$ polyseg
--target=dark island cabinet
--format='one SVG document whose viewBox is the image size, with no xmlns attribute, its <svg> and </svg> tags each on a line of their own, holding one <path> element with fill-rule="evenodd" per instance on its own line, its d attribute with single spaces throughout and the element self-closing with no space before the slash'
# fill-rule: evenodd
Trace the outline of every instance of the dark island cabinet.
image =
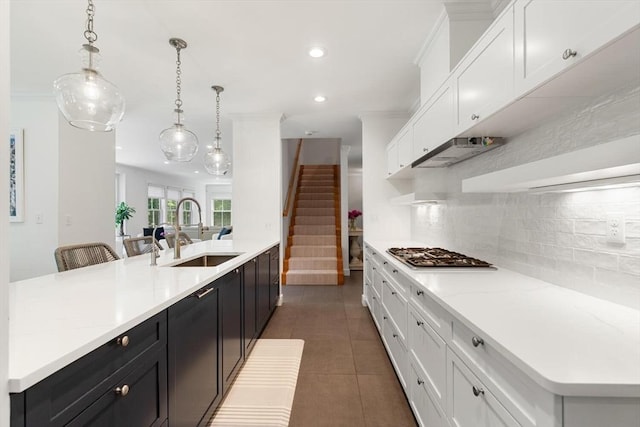
<svg viewBox="0 0 640 427">
<path fill-rule="evenodd" d="M 242 287 L 240 270 L 236 269 L 215 282 L 219 287 L 221 294 L 221 326 L 222 334 L 221 338 L 222 356 L 222 367 L 223 393 L 227 391 L 243 362 L 243 353 L 242 320 L 243 315 L 242 306 Z"/>
<path fill-rule="evenodd" d="M 245 354 L 248 354 L 254 343 L 259 333 L 256 320 L 256 300 L 257 296 L 256 281 L 257 263 L 258 259 L 254 258 L 243 266 L 243 299 L 244 311 L 243 313 L 244 347 Z"/>
<path fill-rule="evenodd" d="M 271 314 L 270 299 L 270 251 L 266 251 L 258 256 L 257 288 L 257 309 L 256 307 L 258 329 L 261 331 L 266 324 Z"/>
<path fill-rule="evenodd" d="M 207 425 L 273 312 L 279 296 L 279 246 L 274 246 L 243 265 L 179 301 L 21 393 L 11 395 L 11 427 L 81 426 L 190 427 Z"/>
<path fill-rule="evenodd" d="M 220 291 L 215 281 L 214 282 L 168 308 L 169 335 L 168 340 L 169 416 L 171 427 L 193 427 L 206 423 L 222 396 L 221 383 L 219 377 L 219 315 Z"/>
<path fill-rule="evenodd" d="M 167 368 L 166 361 L 167 325 L 166 312 L 163 311 L 93 351 L 21 393 L 11 396 L 12 406 L 11 426 L 85 426 L 120 425 L 161 426 L 167 418 Z"/>
<path fill-rule="evenodd" d="M 279 245 L 270 249 L 270 298 L 269 302 L 270 310 L 274 309 L 278 302 L 280 290 L 280 258 Z"/>
</svg>

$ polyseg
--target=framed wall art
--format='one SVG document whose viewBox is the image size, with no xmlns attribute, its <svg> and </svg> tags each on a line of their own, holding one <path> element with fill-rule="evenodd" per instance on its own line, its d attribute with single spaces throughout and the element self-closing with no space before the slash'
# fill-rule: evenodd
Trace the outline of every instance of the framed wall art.
<svg viewBox="0 0 640 427">
<path fill-rule="evenodd" d="M 10 222 L 24 222 L 24 152 L 23 129 L 15 129 L 10 132 L 9 140 L 10 150 L 9 160 L 10 158 L 9 173 L 9 216 Z"/>
</svg>

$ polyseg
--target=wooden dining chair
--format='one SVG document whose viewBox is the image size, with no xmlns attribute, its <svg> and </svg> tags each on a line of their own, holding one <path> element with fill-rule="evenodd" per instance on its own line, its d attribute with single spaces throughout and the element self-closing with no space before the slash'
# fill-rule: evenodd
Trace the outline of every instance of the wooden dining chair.
<svg viewBox="0 0 640 427">
<path fill-rule="evenodd" d="M 123 244 L 128 258 L 129 257 L 150 253 L 152 249 L 153 245 L 155 245 L 158 251 L 163 250 L 162 246 L 159 243 L 156 239 L 151 236 L 143 236 L 137 237 L 127 238 L 123 239 Z"/>
<path fill-rule="evenodd" d="M 120 259 L 114 250 L 107 244 L 100 242 L 70 245 L 55 248 L 54 255 L 59 273 L 60 272 L 97 264 L 104 263 Z"/>
</svg>

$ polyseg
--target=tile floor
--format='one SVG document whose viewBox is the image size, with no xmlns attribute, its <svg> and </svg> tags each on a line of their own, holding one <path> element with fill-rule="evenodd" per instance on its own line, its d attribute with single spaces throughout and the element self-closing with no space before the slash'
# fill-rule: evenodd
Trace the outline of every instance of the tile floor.
<svg viewBox="0 0 640 427">
<path fill-rule="evenodd" d="M 417 425 L 367 308 L 361 306 L 362 272 L 352 272 L 343 286 L 283 286 L 284 305 L 276 309 L 261 338 L 297 338 L 305 340 L 304 348 L 290 422 L 290 427 L 356 427 L 360 426 L 399 427 Z"/>
</svg>

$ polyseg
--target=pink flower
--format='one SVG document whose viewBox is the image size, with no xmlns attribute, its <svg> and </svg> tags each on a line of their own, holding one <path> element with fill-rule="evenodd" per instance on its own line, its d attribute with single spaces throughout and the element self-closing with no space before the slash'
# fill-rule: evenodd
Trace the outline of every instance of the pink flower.
<svg viewBox="0 0 640 427">
<path fill-rule="evenodd" d="M 351 219 L 355 219 L 363 214 L 362 213 L 362 212 L 356 209 L 355 209 L 348 212 L 348 218 Z"/>
</svg>

